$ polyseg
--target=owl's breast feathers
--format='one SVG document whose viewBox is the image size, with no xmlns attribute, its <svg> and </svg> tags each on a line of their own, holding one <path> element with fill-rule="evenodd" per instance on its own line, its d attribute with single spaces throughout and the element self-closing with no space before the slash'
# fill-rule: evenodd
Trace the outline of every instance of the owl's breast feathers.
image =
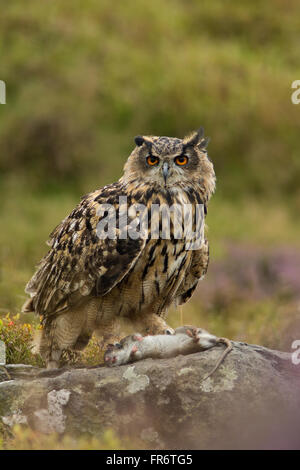
<svg viewBox="0 0 300 470">
<path fill-rule="evenodd" d="M 130 186 L 121 181 L 104 187 L 83 197 L 75 209 L 53 230 L 47 243 L 51 248 L 39 264 L 36 272 L 25 288 L 31 297 L 23 306 L 23 311 L 34 311 L 39 314 L 45 316 L 60 312 L 80 302 L 88 296 L 102 297 L 121 285 L 131 277 L 136 282 L 142 281 L 144 302 L 147 296 L 163 296 L 166 301 L 160 302 L 159 311 L 174 297 L 176 291 L 179 304 L 185 302 L 192 294 L 200 277 L 206 272 L 208 261 L 208 245 L 204 239 L 201 249 L 194 251 L 186 251 L 184 240 L 174 240 L 172 222 L 170 227 L 171 235 L 169 240 L 142 238 L 119 238 L 120 232 L 118 218 L 120 211 L 119 196 L 126 197 L 128 207 L 134 204 L 142 204 L 146 206 L 150 218 L 152 204 L 167 205 L 187 203 L 194 205 L 206 202 L 204 195 L 192 188 L 178 188 L 178 191 L 157 191 L 148 185 Z M 97 228 L 103 217 L 107 217 L 108 212 L 99 210 L 103 204 L 112 206 L 116 212 L 116 238 L 99 238 Z M 129 212 L 127 224 L 131 223 L 133 219 Z M 149 221 L 149 231 L 152 226 Z"/>
</svg>

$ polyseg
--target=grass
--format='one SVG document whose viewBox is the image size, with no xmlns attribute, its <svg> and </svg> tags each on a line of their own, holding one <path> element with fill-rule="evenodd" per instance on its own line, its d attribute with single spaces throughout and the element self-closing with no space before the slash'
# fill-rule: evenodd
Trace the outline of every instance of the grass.
<svg viewBox="0 0 300 470">
<path fill-rule="evenodd" d="M 202 308 L 199 298 L 202 292 L 200 287 L 198 300 L 190 301 L 181 311 L 175 310 L 170 311 L 170 325 L 175 328 L 183 324 L 200 325 L 205 329 L 217 335 L 229 338 L 236 341 L 246 342 L 250 344 L 259 344 L 274 349 L 285 351 L 291 351 L 291 345 L 295 338 L 299 338 L 300 328 L 300 313 L 297 305 L 286 302 L 280 302 L 276 297 L 262 301 L 240 301 L 234 302 L 228 307 L 223 307 L 219 310 Z"/>
<path fill-rule="evenodd" d="M 0 439 L 0 450 L 118 450 L 133 449 L 134 447 L 132 442 L 119 439 L 112 430 L 108 430 L 104 431 L 101 437 L 89 436 L 79 436 L 75 437 L 70 435 L 61 435 L 54 433 L 48 435 L 42 434 L 31 429 L 31 428 L 19 425 L 15 425 L 9 433 L 5 430 L 3 433 L 4 437 Z"/>
</svg>

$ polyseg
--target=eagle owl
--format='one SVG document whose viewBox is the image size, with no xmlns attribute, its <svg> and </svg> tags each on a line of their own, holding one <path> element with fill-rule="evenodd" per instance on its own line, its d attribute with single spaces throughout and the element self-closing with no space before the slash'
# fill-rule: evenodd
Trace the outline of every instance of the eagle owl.
<svg viewBox="0 0 300 470">
<path fill-rule="evenodd" d="M 26 290 L 30 297 L 23 307 L 23 312 L 35 312 L 40 315 L 43 327 L 40 345 L 40 352 L 48 368 L 58 367 L 63 349 L 83 350 L 94 332 L 102 337 L 105 344 L 115 333 L 118 320 L 123 319 L 143 333 L 160 334 L 168 328 L 165 319 L 168 307 L 186 302 L 192 295 L 199 281 L 206 272 L 209 258 L 208 243 L 204 235 L 204 224 L 202 230 L 202 241 L 197 249 L 187 249 L 185 235 L 174 237 L 174 224 L 170 221 L 170 237 L 161 237 L 161 219 L 159 223 L 159 236 L 150 237 L 150 227 L 145 237 L 120 237 L 120 222 L 116 222 L 115 236 L 100 237 L 98 231 L 99 223 L 107 217 L 108 211 L 98 211 L 100 207 L 112 206 L 118 216 L 121 209 L 120 196 L 126 199 L 128 206 L 143 205 L 151 219 L 151 205 L 181 206 L 186 204 L 193 209 L 198 205 L 204 207 L 206 214 L 206 205 L 215 189 L 215 173 L 206 149 L 208 141 L 202 128 L 183 139 L 153 136 L 139 136 L 135 138 L 135 146 L 124 167 L 124 173 L 119 181 L 85 195 L 71 213 L 53 230 L 47 243 L 51 248 L 40 262 L 37 271 L 27 285 Z M 128 223 L 133 220 L 130 216 Z"/>
</svg>

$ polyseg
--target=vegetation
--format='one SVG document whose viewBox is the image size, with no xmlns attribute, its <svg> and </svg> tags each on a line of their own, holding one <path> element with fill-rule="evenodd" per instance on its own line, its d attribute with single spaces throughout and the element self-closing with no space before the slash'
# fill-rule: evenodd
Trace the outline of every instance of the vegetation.
<svg viewBox="0 0 300 470">
<path fill-rule="evenodd" d="M 34 328 L 31 324 L 21 323 L 19 320 L 20 315 L 15 315 L 12 319 L 8 313 L 4 318 L 0 319 L 0 340 L 4 342 L 6 346 L 6 362 L 12 364 L 29 364 L 41 367 L 43 366 L 43 362 L 39 355 L 33 353 L 33 332 Z"/>
<path fill-rule="evenodd" d="M 7 105 L 0 105 L 0 262 L 0 338 L 8 342 L 8 361 L 40 364 L 41 359 L 32 352 L 32 339 L 38 327 L 38 319 L 29 314 L 17 316 L 26 297 L 24 287 L 47 248 L 44 243 L 52 229 L 71 211 L 81 195 L 119 178 L 123 165 L 133 146 L 133 135 L 152 134 L 181 136 L 202 124 L 211 138 L 209 153 L 215 165 L 218 180 L 217 192 L 209 206 L 207 219 L 211 249 L 211 263 L 207 278 L 191 301 L 180 310 L 170 312 L 170 321 L 173 326 L 188 322 L 200 325 L 218 334 L 277 348 L 290 349 L 291 339 L 299 338 L 299 272 L 290 266 L 299 252 L 300 168 L 299 131 L 300 107 L 291 103 L 291 83 L 299 77 L 300 50 L 297 46 L 300 26 L 300 4 L 295 0 L 276 0 L 271 4 L 262 0 L 238 2 L 182 0 L 109 2 L 92 0 L 52 1 L 45 5 L 37 0 L 31 0 L 26 6 L 21 2 L 7 2 L 1 11 L 0 24 L 1 78 L 7 85 Z M 276 253 L 283 253 L 289 247 L 295 255 L 286 258 L 284 275 L 271 275 L 262 295 L 250 286 L 261 283 L 261 265 L 270 268 Z M 95 339 L 85 353 L 84 362 L 91 365 L 102 355 Z M 244 279 L 243 270 L 251 261 L 247 256 L 250 246 L 257 261 L 253 266 L 253 273 Z M 291 281 L 294 287 L 288 295 L 280 289 Z M 235 257 L 228 247 L 233 245 L 242 249 Z M 218 275 L 231 282 L 219 285 L 216 281 Z M 270 248 L 273 254 L 265 260 L 265 254 Z M 26 437 L 26 445 L 31 448 L 30 439 Z"/>
<path fill-rule="evenodd" d="M 118 450 L 133 449 L 132 443 L 122 441 L 110 430 L 105 431 L 100 438 L 85 436 L 76 437 L 67 435 L 61 436 L 56 433 L 44 435 L 24 426 L 19 425 L 15 425 L 12 432 L 4 434 L 5 438 L 0 439 L 0 450 Z"/>
<path fill-rule="evenodd" d="M 181 135 L 202 124 L 211 138 L 210 153 L 215 163 L 219 181 L 218 191 L 224 197 L 241 197 L 243 193 L 275 196 L 299 193 L 300 162 L 299 157 L 299 108 L 291 103 L 291 83 L 299 76 L 299 50 L 296 46 L 300 24 L 299 2 L 291 0 L 287 9 L 285 0 L 277 0 L 271 6 L 262 0 L 225 3 L 221 0 L 197 2 L 147 0 L 120 2 L 113 8 L 108 0 L 69 1 L 62 3 L 54 0 L 46 7 L 37 0 L 32 0 L 25 11 L 22 2 L 10 2 L 3 10 L 1 16 L 1 79 L 7 83 L 7 105 L 0 108 L 1 117 L 0 132 L 2 184 L 11 176 L 16 186 L 35 187 L 44 192 L 62 186 L 65 191 L 85 191 L 118 177 L 124 160 L 132 148 L 134 134 Z"/>
<path fill-rule="evenodd" d="M 38 352 L 38 343 L 42 328 L 35 320 L 32 324 L 23 322 L 19 314 L 12 316 L 8 314 L 4 317 L 0 318 L 0 340 L 4 342 L 6 346 L 6 362 L 9 364 L 25 364 L 40 367 L 44 367 L 44 362 Z M 103 353 L 96 338 L 93 337 L 83 352 L 71 355 L 67 361 L 79 365 L 91 366 L 99 364 L 102 361 Z"/>
</svg>

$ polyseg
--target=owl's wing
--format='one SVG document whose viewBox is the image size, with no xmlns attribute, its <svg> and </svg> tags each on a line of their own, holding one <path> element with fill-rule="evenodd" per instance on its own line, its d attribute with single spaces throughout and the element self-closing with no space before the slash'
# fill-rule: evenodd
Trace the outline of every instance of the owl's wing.
<svg viewBox="0 0 300 470">
<path fill-rule="evenodd" d="M 99 238 L 99 223 L 108 217 L 113 217 L 109 211 L 105 212 L 102 205 L 102 212 L 99 212 L 101 204 L 109 204 L 115 208 L 117 221 L 119 208 L 119 197 L 122 193 L 122 187 L 119 183 L 115 183 L 85 196 L 71 214 L 61 222 L 51 234 L 48 243 L 52 248 L 41 261 L 36 272 L 26 287 L 26 292 L 32 296 L 23 307 L 23 311 L 34 311 L 41 315 L 45 315 L 59 312 L 78 302 L 87 295 L 103 296 L 121 281 L 135 263 L 142 251 L 145 244 L 145 239 L 118 238 L 119 229 L 117 224 L 117 239 L 105 238 Z"/>
</svg>

